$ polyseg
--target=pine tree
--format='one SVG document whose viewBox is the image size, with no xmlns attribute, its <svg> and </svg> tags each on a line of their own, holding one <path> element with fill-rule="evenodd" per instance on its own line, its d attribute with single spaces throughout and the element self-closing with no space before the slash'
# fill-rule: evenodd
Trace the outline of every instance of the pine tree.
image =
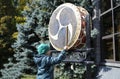
<svg viewBox="0 0 120 79">
<path fill-rule="evenodd" d="M 36 1 L 34 1 L 33 0 L 32 4 L 27 4 L 28 8 L 27 10 L 26 8 L 26 10 L 22 12 L 25 17 L 26 15 L 26 19 L 27 18 L 25 23 L 23 24 L 17 24 L 18 36 L 16 41 L 12 47 L 13 47 L 15 52 L 13 60 L 9 59 L 9 63 L 4 65 L 5 69 L 3 69 L 1 70 L 2 74 L 2 78 L 5 79 L 20 79 L 18 78 L 22 77 L 23 73 L 32 74 L 36 72 L 36 67 L 33 62 L 33 57 L 36 52 L 36 45 L 40 43 L 40 39 L 41 40 L 45 39 L 43 40 L 49 39 L 47 38 L 44 39 L 44 37 L 47 37 L 46 30 L 48 29 L 44 28 L 46 26 L 43 26 L 41 20 L 38 19 L 41 17 L 40 8 L 38 3 L 40 3 Z M 37 6 L 36 3 L 36 2 L 37 2 Z"/>
<path fill-rule="evenodd" d="M 11 2 L 11 0 L 9 2 L 5 0 L 0 0 L 0 52 L 1 50 L 0 54 L 1 60 L 0 61 L 1 65 L 0 66 L 0 70 L 3 66 L 3 63 L 6 62 L 7 62 L 7 58 L 13 55 L 13 50 L 11 46 L 12 42 L 13 44 L 14 38 L 13 40 L 12 35 L 16 29 L 15 24 L 16 23 L 14 17 L 16 12 L 14 7 Z"/>
<path fill-rule="evenodd" d="M 16 0 L 19 1 L 18 5 L 19 3 L 19 6 L 17 7 L 15 7 L 14 2 L 15 0 L 8 0 L 10 1 L 4 0 L 0 0 L 0 52 L 1 50 L 0 54 L 1 58 L 0 63 L 1 63 L 0 67 L 0 71 L 3 67 L 3 64 L 8 62 L 8 60 L 6 60 L 10 57 L 13 57 L 14 52 L 12 47 L 11 46 L 15 41 L 18 33 L 15 31 L 17 31 L 16 28 L 16 23 L 20 23 L 25 21 L 23 20 L 26 18 L 23 18 L 20 12 L 22 10 L 23 10 L 24 7 L 26 2 L 25 2 L 24 3 L 20 1 L 24 1 L 26 0 Z M 0 75 L 1 77 L 1 72 Z"/>
<path fill-rule="evenodd" d="M 15 7 L 14 4 L 14 0 L 8 0 L 10 1 L 4 0 L 0 0 L 0 52 L 1 50 L 0 55 L 1 57 L 0 64 L 1 62 L 0 69 L 3 68 L 3 64 L 9 61 L 6 60 L 14 54 L 13 47 L 12 49 L 11 44 L 13 44 L 16 39 L 17 34 L 16 30 L 17 32 L 16 27 L 16 23 L 24 22 L 24 19 L 26 18 L 23 18 L 20 12 L 23 8 L 25 5 L 25 1 L 24 4 L 21 2 L 20 2 L 18 7 Z"/>
</svg>

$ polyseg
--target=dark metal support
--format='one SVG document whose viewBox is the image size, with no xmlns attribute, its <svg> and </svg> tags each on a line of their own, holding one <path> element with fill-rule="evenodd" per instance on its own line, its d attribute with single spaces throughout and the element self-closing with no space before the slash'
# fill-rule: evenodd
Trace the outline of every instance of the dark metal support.
<svg viewBox="0 0 120 79">
<path fill-rule="evenodd" d="M 99 65 L 101 57 L 100 55 L 101 49 L 100 50 L 101 46 L 101 37 L 100 33 L 101 35 L 100 31 L 101 27 L 100 26 L 100 0 L 93 0 L 92 4 L 93 2 L 93 6 L 95 6 L 94 9 L 95 11 L 93 16 L 96 18 L 92 19 L 93 25 L 93 27 L 97 29 L 99 33 L 98 32 L 95 42 L 94 40 L 95 44 L 95 50 L 96 58 L 95 56 L 96 60 L 96 64 Z"/>
<path fill-rule="evenodd" d="M 92 19 L 93 25 L 93 27 L 97 29 L 99 33 L 98 33 L 95 41 L 94 42 L 95 46 L 94 44 L 95 50 L 95 58 L 96 70 L 95 74 L 96 72 L 96 74 L 93 75 L 96 76 L 97 74 L 97 71 L 99 71 L 99 66 L 101 59 L 101 37 L 100 28 L 101 30 L 100 23 L 100 2 L 101 4 L 100 0 L 93 0 L 92 4 L 93 4 L 94 7 L 95 5 L 94 9 L 95 11 L 93 16 L 96 16 L 94 17 L 96 18 Z"/>
<path fill-rule="evenodd" d="M 87 20 L 86 24 L 87 22 L 86 31 L 86 48 L 91 48 L 91 33 L 90 20 L 90 15 L 86 16 L 86 22 Z M 91 74 L 91 65 L 88 61 L 88 63 L 86 63 L 86 79 L 92 79 Z M 90 51 L 86 51 L 87 55 L 87 59 L 85 60 L 90 61 L 90 55 L 88 55 L 92 52 Z"/>
</svg>

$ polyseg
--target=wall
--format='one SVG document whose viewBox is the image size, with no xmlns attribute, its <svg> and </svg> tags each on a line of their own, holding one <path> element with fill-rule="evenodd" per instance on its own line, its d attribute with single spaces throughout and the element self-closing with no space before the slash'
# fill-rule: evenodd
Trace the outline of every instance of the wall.
<svg viewBox="0 0 120 79">
<path fill-rule="evenodd" d="M 114 63 L 114 66 L 100 66 L 98 76 L 97 74 L 97 79 L 120 79 L 120 69 L 119 65 Z M 108 65 L 110 64 L 108 63 L 107 63 Z"/>
</svg>

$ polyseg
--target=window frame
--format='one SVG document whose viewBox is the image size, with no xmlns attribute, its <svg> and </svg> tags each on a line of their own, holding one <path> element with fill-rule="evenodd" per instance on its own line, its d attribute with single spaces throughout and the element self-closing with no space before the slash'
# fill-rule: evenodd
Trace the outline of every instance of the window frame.
<svg viewBox="0 0 120 79">
<path fill-rule="evenodd" d="M 115 32 L 115 19 L 114 18 L 116 18 L 114 17 L 114 12 L 117 8 L 120 8 L 120 4 L 118 4 L 118 5 L 114 6 L 114 3 L 113 0 L 110 0 L 111 1 L 111 7 L 105 11 L 103 12 L 100 12 L 100 18 L 103 17 L 106 14 L 110 12 L 112 13 L 112 34 L 105 35 L 104 37 L 103 34 L 101 33 L 101 41 L 103 43 L 103 41 L 104 39 L 111 39 L 112 38 L 112 43 L 113 43 L 113 59 L 105 59 L 105 53 L 102 48 L 104 47 L 101 45 L 101 47 L 102 47 L 101 50 L 103 52 L 101 54 L 102 57 L 101 57 L 101 60 L 102 62 L 105 61 L 105 62 L 120 62 L 120 60 L 119 61 L 116 60 L 116 54 L 117 52 L 116 52 L 116 43 L 115 43 L 115 36 L 120 35 L 120 32 Z M 101 29 L 104 27 L 102 26 Z M 102 32 L 102 29 L 101 32 Z M 102 2 L 101 3 L 102 4 Z M 101 6 L 102 7 L 102 6 Z M 101 20 L 100 21 L 101 21 Z M 102 24 L 101 24 L 102 25 Z"/>
</svg>

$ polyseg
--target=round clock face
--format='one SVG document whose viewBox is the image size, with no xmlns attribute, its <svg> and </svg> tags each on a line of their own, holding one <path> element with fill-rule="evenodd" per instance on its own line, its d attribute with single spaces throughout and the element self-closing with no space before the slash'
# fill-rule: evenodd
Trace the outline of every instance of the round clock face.
<svg viewBox="0 0 120 79">
<path fill-rule="evenodd" d="M 87 11 L 84 9 L 76 6 L 70 3 L 66 3 L 64 4 L 63 4 L 56 8 L 53 13 L 50 19 L 48 30 L 49 32 L 49 39 L 51 44 L 55 49 L 59 51 L 63 50 L 64 46 L 67 45 L 69 49 L 74 46 L 77 41 L 80 40 L 81 33 L 81 31 L 82 33 L 84 28 L 82 28 L 83 20 L 85 21 L 85 14 L 87 14 Z M 83 14 L 82 12 L 83 10 Z M 82 34 L 83 36 L 83 33 Z M 84 35 L 85 37 L 85 34 Z"/>
</svg>

